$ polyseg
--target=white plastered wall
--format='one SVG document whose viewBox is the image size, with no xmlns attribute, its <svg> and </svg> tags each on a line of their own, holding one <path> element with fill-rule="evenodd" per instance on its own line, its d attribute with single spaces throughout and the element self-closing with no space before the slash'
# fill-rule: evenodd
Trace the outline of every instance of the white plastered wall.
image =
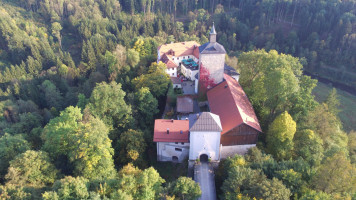
<svg viewBox="0 0 356 200">
<path fill-rule="evenodd" d="M 202 154 L 206 154 L 211 160 L 215 161 L 220 160 L 220 132 L 207 132 L 195 131 L 190 133 L 190 145 L 191 143 L 189 155 L 189 160 L 195 160 L 199 158 Z"/>
<path fill-rule="evenodd" d="M 189 143 L 185 143 L 183 144 L 179 142 L 178 144 L 174 143 L 164 142 L 157 142 L 157 160 L 160 161 L 172 161 L 172 157 L 175 156 L 178 158 L 178 162 L 183 162 L 183 160 L 187 158 L 189 154 Z M 179 149 L 183 150 L 181 151 L 177 151 L 176 148 Z"/>
</svg>

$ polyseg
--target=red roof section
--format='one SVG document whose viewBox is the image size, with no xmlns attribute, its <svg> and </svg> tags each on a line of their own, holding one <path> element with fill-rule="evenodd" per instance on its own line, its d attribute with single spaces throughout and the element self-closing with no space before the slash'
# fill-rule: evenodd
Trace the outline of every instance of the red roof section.
<svg viewBox="0 0 356 200">
<path fill-rule="evenodd" d="M 210 90 L 209 90 L 207 94 L 210 108 L 212 113 L 214 113 L 220 116 L 221 122 L 223 129 L 222 134 L 226 133 L 232 129 L 244 123 L 257 130 L 260 132 L 262 132 L 260 125 L 256 116 L 253 108 L 248 98 L 239 83 L 235 79 L 228 75 L 224 74 L 224 81 Z"/>
<path fill-rule="evenodd" d="M 167 57 L 167 54 L 164 54 L 161 59 L 162 62 L 166 64 L 167 68 L 177 68 L 178 66 L 171 60 L 171 56 L 169 54 Z"/>
<path fill-rule="evenodd" d="M 161 119 L 157 119 L 155 120 L 154 131 L 154 136 L 153 141 L 156 142 L 189 142 L 189 121 L 187 120 L 175 120 Z M 169 134 L 167 134 L 167 129 L 169 129 Z"/>
</svg>

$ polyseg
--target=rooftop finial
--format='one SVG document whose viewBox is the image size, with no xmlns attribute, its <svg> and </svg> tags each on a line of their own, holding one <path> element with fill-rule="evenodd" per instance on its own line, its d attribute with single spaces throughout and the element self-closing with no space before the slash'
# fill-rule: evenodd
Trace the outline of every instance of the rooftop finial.
<svg viewBox="0 0 356 200">
<path fill-rule="evenodd" d="M 214 22 L 213 21 L 213 25 L 210 32 L 210 43 L 215 43 L 216 41 L 216 36 L 217 34 L 215 30 Z"/>
<path fill-rule="evenodd" d="M 216 36 L 215 25 L 214 27 L 214 23 L 213 21 L 213 25 L 211 29 L 210 34 L 215 34 Z"/>
</svg>

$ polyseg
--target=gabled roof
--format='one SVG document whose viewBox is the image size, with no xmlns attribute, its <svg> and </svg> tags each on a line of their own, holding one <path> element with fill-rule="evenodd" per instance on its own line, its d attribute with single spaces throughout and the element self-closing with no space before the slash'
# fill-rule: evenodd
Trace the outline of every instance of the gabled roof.
<svg viewBox="0 0 356 200">
<path fill-rule="evenodd" d="M 210 43 L 212 42 L 209 42 L 204 44 L 199 47 L 199 52 L 202 54 L 225 54 L 226 52 L 223 46 L 220 44 L 216 42 Z"/>
<path fill-rule="evenodd" d="M 192 124 L 193 122 L 193 124 L 190 129 L 190 131 L 217 131 L 221 132 L 222 130 L 222 128 L 219 116 L 209 112 L 203 112 L 200 114 L 195 114 L 195 119 L 193 114 Z"/>
<path fill-rule="evenodd" d="M 189 142 L 189 121 L 187 120 L 175 120 L 161 119 L 157 119 L 155 120 L 154 131 L 154 136 L 153 141 L 156 142 Z M 169 132 L 167 135 L 167 130 L 169 130 Z"/>
<path fill-rule="evenodd" d="M 193 55 L 196 57 L 196 55 L 194 55 L 194 50 L 195 48 L 199 48 L 197 47 L 201 45 L 200 44 L 194 41 L 189 41 L 187 42 L 183 42 L 167 44 L 164 44 L 158 47 L 158 50 L 161 56 L 166 53 L 167 53 L 171 50 L 175 57 L 191 55 Z M 198 55 L 197 59 L 199 57 Z"/>
<path fill-rule="evenodd" d="M 212 113 L 219 115 L 220 117 L 223 130 L 222 129 L 222 134 L 226 133 L 232 129 L 244 123 L 262 133 L 258 120 L 256 116 L 253 108 L 248 98 L 239 83 L 235 79 L 228 75 L 224 74 L 225 81 L 224 81 L 210 90 L 209 90 L 207 94 L 210 108 Z"/>
<path fill-rule="evenodd" d="M 170 55 L 168 56 L 167 54 L 163 54 L 163 57 L 162 55 L 161 61 L 166 64 L 167 68 L 176 68 L 178 67 L 176 63 L 175 63 L 171 60 L 171 56 Z"/>
</svg>

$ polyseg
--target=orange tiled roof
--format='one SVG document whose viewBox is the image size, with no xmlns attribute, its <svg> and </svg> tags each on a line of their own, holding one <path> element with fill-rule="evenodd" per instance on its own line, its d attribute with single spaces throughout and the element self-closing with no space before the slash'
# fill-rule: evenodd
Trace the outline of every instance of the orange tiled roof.
<svg viewBox="0 0 356 200">
<path fill-rule="evenodd" d="M 166 64 L 167 68 L 176 68 L 178 67 L 171 59 L 172 56 L 170 55 L 164 54 L 161 59 L 162 62 Z"/>
<path fill-rule="evenodd" d="M 158 47 L 159 52 L 161 57 L 166 53 L 170 54 L 174 53 L 174 56 L 177 57 L 182 56 L 193 55 L 198 58 L 199 58 L 199 54 L 196 54 L 193 53 L 195 49 L 197 49 L 200 45 L 200 44 L 194 41 L 190 41 L 186 42 L 183 42 L 167 44 L 162 45 Z M 198 48 L 197 52 L 199 53 L 199 49 Z"/>
<path fill-rule="evenodd" d="M 244 123 L 257 130 L 260 132 L 262 132 L 260 125 L 256 116 L 253 108 L 248 98 L 239 83 L 235 79 L 228 75 L 224 74 L 224 81 L 215 87 L 208 91 L 207 95 L 211 112 L 216 114 L 220 116 L 221 122 L 223 129 L 222 134 L 224 134 L 243 123 Z"/>
<path fill-rule="evenodd" d="M 157 119 L 155 120 L 154 131 L 154 136 L 153 141 L 156 142 L 189 142 L 189 121 L 187 120 L 175 120 L 161 119 Z M 167 129 L 169 129 L 169 134 L 167 134 Z"/>
</svg>

